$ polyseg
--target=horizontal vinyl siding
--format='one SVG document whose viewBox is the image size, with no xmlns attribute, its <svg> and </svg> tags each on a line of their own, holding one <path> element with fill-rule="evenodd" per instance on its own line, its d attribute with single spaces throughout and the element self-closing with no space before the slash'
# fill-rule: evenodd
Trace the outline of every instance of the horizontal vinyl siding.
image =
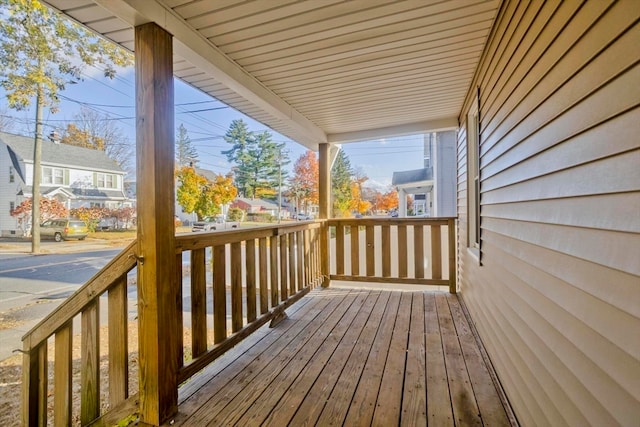
<svg viewBox="0 0 640 427">
<path fill-rule="evenodd" d="M 458 265 L 460 290 L 518 418 L 522 425 L 612 425 L 639 426 L 640 410 L 640 83 L 640 1 L 630 0 L 506 2 L 502 6 L 460 118 L 461 127 L 458 133 Z M 465 120 L 477 86 L 480 90 L 481 264 L 467 248 L 467 168 Z"/>
</svg>

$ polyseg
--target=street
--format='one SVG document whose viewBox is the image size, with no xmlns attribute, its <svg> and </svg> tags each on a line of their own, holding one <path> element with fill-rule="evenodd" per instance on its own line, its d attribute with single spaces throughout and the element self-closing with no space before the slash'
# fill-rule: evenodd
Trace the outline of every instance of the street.
<svg viewBox="0 0 640 427">
<path fill-rule="evenodd" d="M 0 361 L 12 355 L 13 350 L 21 348 L 21 337 L 40 320 L 49 313 L 104 266 L 111 259 L 118 253 L 120 249 L 103 249 L 84 252 L 42 255 L 14 254 L 0 254 Z"/>
</svg>

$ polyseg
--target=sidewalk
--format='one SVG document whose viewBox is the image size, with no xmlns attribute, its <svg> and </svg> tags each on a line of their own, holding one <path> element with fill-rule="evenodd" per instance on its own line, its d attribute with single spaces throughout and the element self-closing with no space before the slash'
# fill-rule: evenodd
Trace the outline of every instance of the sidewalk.
<svg viewBox="0 0 640 427">
<path fill-rule="evenodd" d="M 57 254 L 83 252 L 98 250 L 123 248 L 132 240 L 128 239 L 108 240 L 87 238 L 83 241 L 73 240 L 58 242 L 47 240 L 41 241 L 40 249 L 40 254 Z M 30 239 L 20 238 L 4 237 L 0 239 L 0 254 L 31 254 L 31 243 Z"/>
</svg>

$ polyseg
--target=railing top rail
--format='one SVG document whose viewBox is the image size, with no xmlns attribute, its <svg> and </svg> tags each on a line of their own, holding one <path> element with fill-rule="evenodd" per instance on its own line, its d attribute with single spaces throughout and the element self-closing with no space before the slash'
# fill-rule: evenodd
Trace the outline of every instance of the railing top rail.
<svg viewBox="0 0 640 427">
<path fill-rule="evenodd" d="M 350 225 L 355 224 L 364 226 L 381 225 L 423 225 L 427 224 L 434 225 L 447 225 L 450 220 L 455 220 L 457 217 L 431 217 L 409 218 L 376 217 L 375 217 L 373 218 L 333 218 L 328 220 L 329 225 Z"/>
<path fill-rule="evenodd" d="M 38 345 L 52 335 L 61 327 L 78 314 L 91 302 L 109 289 L 118 278 L 132 270 L 136 265 L 137 261 L 135 255 L 136 242 L 134 239 L 129 245 L 98 272 L 84 285 L 80 288 L 45 318 L 41 321 L 22 337 L 23 344 L 28 344 L 28 348 L 33 348 Z"/>
<path fill-rule="evenodd" d="M 176 235 L 176 253 L 180 253 L 184 251 L 199 249 L 211 246 L 240 242 L 248 240 L 281 235 L 309 229 L 315 229 L 321 227 L 322 221 L 307 221 L 288 224 L 281 224 L 255 227 L 248 229 L 237 229 L 221 231 L 190 233 L 184 233 Z"/>
</svg>

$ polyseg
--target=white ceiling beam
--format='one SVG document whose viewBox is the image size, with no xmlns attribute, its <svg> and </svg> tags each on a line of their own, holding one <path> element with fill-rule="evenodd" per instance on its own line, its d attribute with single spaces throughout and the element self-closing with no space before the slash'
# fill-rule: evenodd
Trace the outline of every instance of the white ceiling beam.
<svg viewBox="0 0 640 427">
<path fill-rule="evenodd" d="M 363 130 L 359 131 L 328 134 L 327 137 L 329 143 L 343 143 L 372 140 L 433 132 L 452 130 L 458 129 L 458 117 L 451 117 L 440 119 L 413 123 L 395 126 Z"/>
<path fill-rule="evenodd" d="M 222 84 L 276 118 L 286 123 L 300 134 L 305 136 L 308 148 L 317 148 L 316 144 L 327 142 L 327 136 L 324 131 L 270 90 L 182 20 L 172 10 L 155 0 L 95 0 L 103 7 L 133 26 L 148 22 L 154 22 L 174 36 L 174 53 L 180 56 L 213 77 Z"/>
</svg>

